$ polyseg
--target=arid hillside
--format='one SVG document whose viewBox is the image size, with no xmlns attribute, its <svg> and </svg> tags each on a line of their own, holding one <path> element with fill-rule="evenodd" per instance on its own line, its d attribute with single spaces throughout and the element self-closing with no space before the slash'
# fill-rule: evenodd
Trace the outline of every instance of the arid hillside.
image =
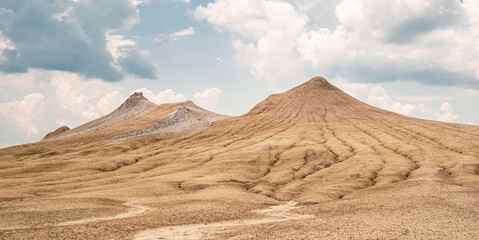
<svg viewBox="0 0 479 240">
<path fill-rule="evenodd" d="M 204 110 L 190 102 L 155 105 L 138 93 L 133 95 L 121 106 L 110 114 L 74 129 L 59 129 L 40 142 L 0 150 L 0 239 L 62 239 L 69 238 L 92 239 L 479 239 L 479 126 L 455 124 L 410 118 L 370 106 L 351 97 L 319 76 L 284 93 L 272 95 L 242 116 L 228 117 Z"/>
</svg>

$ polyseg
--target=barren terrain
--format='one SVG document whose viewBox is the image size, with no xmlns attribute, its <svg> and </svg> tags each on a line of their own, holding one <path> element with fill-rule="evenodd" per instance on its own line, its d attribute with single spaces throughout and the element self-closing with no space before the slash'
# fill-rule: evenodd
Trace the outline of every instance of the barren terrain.
<svg viewBox="0 0 479 240">
<path fill-rule="evenodd" d="M 227 117 L 206 111 L 189 102 L 156 106 L 137 94 L 111 114 L 75 129 L 62 129 L 41 142 L 13 147 L 0 150 L 0 239 L 306 239 L 479 239 L 479 127 L 415 119 L 372 107 L 355 99 L 318 77 L 284 93 L 272 95 L 241 117 Z"/>
</svg>

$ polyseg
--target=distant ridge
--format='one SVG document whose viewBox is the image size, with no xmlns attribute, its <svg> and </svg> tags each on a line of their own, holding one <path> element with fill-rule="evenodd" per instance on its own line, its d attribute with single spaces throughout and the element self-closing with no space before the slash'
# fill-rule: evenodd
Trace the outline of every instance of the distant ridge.
<svg viewBox="0 0 479 240">
<path fill-rule="evenodd" d="M 206 129 L 215 121 L 226 118 L 226 116 L 209 111 L 196 105 L 192 101 L 188 101 L 177 103 L 175 108 L 170 112 L 167 120 L 144 128 L 131 131 L 127 133 L 116 136 L 112 139 L 118 140 L 150 134 L 165 133 L 191 133 L 200 131 Z M 152 107 L 151 111 L 161 108 L 166 107 L 168 104 Z M 156 115 L 148 110 L 147 110 L 141 114 L 144 115 Z"/>
<path fill-rule="evenodd" d="M 91 121 L 73 129 L 66 131 L 55 136 L 47 139 L 48 140 L 56 140 L 74 136 L 85 133 L 90 132 L 113 125 L 124 120 L 133 116 L 151 107 L 156 105 L 143 96 L 142 92 L 135 92 L 127 99 L 119 107 L 109 114 L 95 120 Z"/>
</svg>

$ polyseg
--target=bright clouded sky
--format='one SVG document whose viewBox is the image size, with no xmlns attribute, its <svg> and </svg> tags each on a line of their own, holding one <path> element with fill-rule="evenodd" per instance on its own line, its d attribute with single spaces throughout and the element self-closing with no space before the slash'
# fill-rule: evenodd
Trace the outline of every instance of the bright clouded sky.
<svg viewBox="0 0 479 240">
<path fill-rule="evenodd" d="M 0 133 L 0 147 L 40 140 L 46 133 L 64 125 L 73 127 L 111 112 L 135 90 L 143 91 L 146 97 L 155 103 L 175 102 L 191 99 L 201 106 L 223 114 L 241 115 L 270 94 L 289 89 L 315 76 L 323 76 L 342 89 L 359 99 L 375 106 L 411 116 L 443 121 L 473 124 L 479 124 L 479 7 L 477 0 L 283 0 L 75 0 L 5 0 L 0 2 Z"/>
</svg>

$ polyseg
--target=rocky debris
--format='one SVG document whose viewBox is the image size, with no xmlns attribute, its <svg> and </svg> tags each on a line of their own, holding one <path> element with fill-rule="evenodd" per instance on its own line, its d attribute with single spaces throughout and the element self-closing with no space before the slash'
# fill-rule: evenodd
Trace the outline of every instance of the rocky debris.
<svg viewBox="0 0 479 240">
<path fill-rule="evenodd" d="M 161 133 L 189 132 L 196 132 L 205 129 L 211 125 L 211 123 L 217 120 L 218 116 L 209 114 L 205 112 L 201 111 L 197 109 L 181 106 L 171 113 L 171 117 L 167 121 L 145 128 L 137 130 L 132 131 L 124 134 L 113 137 L 112 140 L 120 140 L 143 135 Z"/>
<path fill-rule="evenodd" d="M 167 121 L 145 128 L 136 130 L 120 135 L 114 137 L 111 139 L 116 141 L 125 139 L 149 134 L 164 133 L 192 132 L 195 132 L 203 130 L 209 127 L 215 121 L 224 117 L 221 115 L 213 114 L 198 107 L 192 103 L 190 103 L 190 107 L 184 107 L 189 105 L 185 103 L 185 106 L 180 107 L 171 113 L 171 117 Z"/>
</svg>

